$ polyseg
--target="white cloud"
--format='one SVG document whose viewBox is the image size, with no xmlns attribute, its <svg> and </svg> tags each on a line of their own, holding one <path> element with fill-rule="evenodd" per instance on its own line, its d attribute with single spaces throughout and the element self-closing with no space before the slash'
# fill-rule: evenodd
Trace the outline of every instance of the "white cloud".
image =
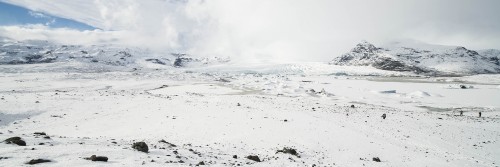
<svg viewBox="0 0 500 167">
<path fill-rule="evenodd" d="M 195 55 L 230 56 L 242 59 L 267 59 L 283 61 L 302 60 L 325 61 L 346 52 L 359 41 L 366 40 L 379 44 L 395 38 L 410 38 L 431 43 L 455 45 L 463 45 L 474 49 L 489 48 L 500 48 L 500 12 L 495 8 L 500 5 L 500 1 L 488 0 L 467 1 L 463 0 L 410 0 L 406 1 L 394 0 L 352 0 L 348 1 L 332 0 L 198 0 L 130 0 L 46 0 L 42 1 L 22 0 L 2 0 L 7 2 L 27 7 L 34 10 L 76 20 L 103 29 L 103 31 L 80 32 L 69 30 L 57 30 L 20 27 L 3 28 L 4 34 L 9 34 L 5 31 L 18 31 L 18 35 L 9 35 L 16 38 L 26 38 L 30 36 L 39 36 L 34 32 L 41 32 L 43 37 L 71 42 L 81 40 L 70 40 L 59 33 L 75 38 L 84 38 L 88 42 L 106 42 L 138 46 L 144 46 L 159 50 L 185 51 Z"/>
</svg>

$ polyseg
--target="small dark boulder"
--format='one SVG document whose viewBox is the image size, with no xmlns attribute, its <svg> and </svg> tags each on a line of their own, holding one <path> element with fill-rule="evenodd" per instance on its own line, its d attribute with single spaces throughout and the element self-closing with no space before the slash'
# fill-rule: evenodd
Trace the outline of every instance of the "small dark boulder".
<svg viewBox="0 0 500 167">
<path fill-rule="evenodd" d="M 132 148 L 142 152 L 148 153 L 149 148 L 148 147 L 146 143 L 144 142 L 135 142 L 137 143 L 133 143 Z"/>
<path fill-rule="evenodd" d="M 373 157 L 373 159 L 372 160 L 376 162 L 381 162 L 380 158 L 378 157 Z"/>
<path fill-rule="evenodd" d="M 261 162 L 260 158 L 256 155 L 250 155 L 245 158 L 258 162 Z"/>
<path fill-rule="evenodd" d="M 298 154 L 298 151 L 297 153 L 296 149 L 286 147 L 281 150 L 277 150 L 276 154 L 277 153 L 281 153 L 279 152 L 286 154 L 290 154 L 295 156 L 300 157 Z"/>
<path fill-rule="evenodd" d="M 237 155 L 233 155 L 233 158 L 236 159 L 238 158 Z"/>
<path fill-rule="evenodd" d="M 51 160 L 45 159 L 33 159 L 26 163 L 27 164 L 32 165 L 41 163 L 52 162 Z"/>
<path fill-rule="evenodd" d="M 108 161 L 108 157 L 103 156 L 99 156 L 93 155 L 87 158 L 85 158 L 83 159 L 94 161 L 99 161 L 106 162 Z"/>
<path fill-rule="evenodd" d="M 44 132 L 36 132 L 33 134 L 38 135 L 46 135 L 46 133 Z"/>
<path fill-rule="evenodd" d="M 195 166 L 205 165 L 204 161 L 200 161 L 202 162 L 200 162 Z"/>
<path fill-rule="evenodd" d="M 10 138 L 9 138 L 3 141 L 6 143 L 9 144 L 16 144 L 20 146 L 26 146 L 26 142 L 19 137 L 12 137 Z"/>
</svg>

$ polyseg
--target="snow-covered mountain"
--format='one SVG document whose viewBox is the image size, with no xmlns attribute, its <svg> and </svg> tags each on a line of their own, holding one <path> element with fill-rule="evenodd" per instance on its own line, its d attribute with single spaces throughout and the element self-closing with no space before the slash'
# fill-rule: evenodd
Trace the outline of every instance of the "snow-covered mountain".
<svg viewBox="0 0 500 167">
<path fill-rule="evenodd" d="M 450 75 L 477 74 L 500 73 L 500 65 L 499 61 L 500 55 L 500 50 L 489 50 L 477 51 L 466 49 L 465 47 L 455 46 L 431 45 L 413 41 L 401 42 L 394 42 L 382 47 L 377 47 L 370 43 L 365 41 L 356 45 L 351 51 L 340 56 L 331 61 L 329 64 L 347 66 L 372 66 L 379 69 L 394 71 L 406 71 L 434 75 Z"/>
<path fill-rule="evenodd" d="M 183 67 L 198 66 L 225 63 L 229 61 L 229 58 L 221 58 L 217 57 L 207 58 L 192 57 L 186 54 L 168 53 L 158 53 L 150 51 L 146 49 L 136 48 L 130 48 L 108 45 L 80 46 L 78 45 L 60 45 L 45 41 L 34 40 L 18 42 L 5 39 L 0 39 L 0 65 L 33 64 L 44 63 L 67 62 L 76 62 L 100 65 L 117 66 L 131 67 L 152 65 L 157 66 Z"/>
</svg>

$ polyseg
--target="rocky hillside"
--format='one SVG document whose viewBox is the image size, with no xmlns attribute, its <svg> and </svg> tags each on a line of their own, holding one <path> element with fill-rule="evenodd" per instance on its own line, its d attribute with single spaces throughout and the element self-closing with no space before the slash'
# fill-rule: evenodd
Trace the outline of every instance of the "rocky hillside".
<svg viewBox="0 0 500 167">
<path fill-rule="evenodd" d="M 496 50 L 487 50 L 479 51 L 470 50 L 464 47 L 456 46 L 451 46 L 433 45 L 415 42 L 395 42 L 382 47 L 377 47 L 370 43 L 366 42 L 358 43 L 351 51 L 340 56 L 331 61 L 330 64 L 334 65 L 349 66 L 372 66 L 378 69 L 394 71 L 404 71 L 413 72 L 421 74 L 434 75 L 458 75 L 479 74 L 500 73 L 500 65 L 499 61 L 500 55 L 500 51 Z"/>
</svg>

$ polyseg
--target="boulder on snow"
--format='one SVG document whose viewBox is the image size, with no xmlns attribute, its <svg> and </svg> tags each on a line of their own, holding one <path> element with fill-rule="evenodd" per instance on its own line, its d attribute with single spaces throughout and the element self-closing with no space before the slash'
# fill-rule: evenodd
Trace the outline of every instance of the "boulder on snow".
<svg viewBox="0 0 500 167">
<path fill-rule="evenodd" d="M 256 155 L 250 155 L 245 158 L 258 162 L 261 162 L 260 158 Z"/>
<path fill-rule="evenodd" d="M 276 154 L 277 153 L 281 153 L 279 152 L 286 154 L 290 154 L 296 156 L 300 158 L 300 156 L 299 156 L 297 151 L 295 150 L 297 149 L 291 148 L 286 147 L 281 150 L 277 150 Z"/>
<path fill-rule="evenodd" d="M 34 135 L 46 135 L 46 133 L 44 132 L 35 132 Z"/>
<path fill-rule="evenodd" d="M 99 161 L 106 162 L 108 161 L 108 157 L 103 156 L 99 156 L 93 155 L 87 158 L 85 158 L 83 159 L 94 161 Z"/>
<path fill-rule="evenodd" d="M 9 144 L 15 144 L 21 146 L 26 146 L 26 142 L 19 137 L 12 137 L 10 138 L 9 138 L 3 141 L 6 143 Z"/>
<path fill-rule="evenodd" d="M 380 158 L 378 157 L 373 157 L 373 159 L 372 160 L 376 162 L 381 162 Z"/>
<path fill-rule="evenodd" d="M 137 143 L 133 143 L 132 148 L 139 151 L 143 152 L 148 153 L 149 148 L 148 147 L 146 143 L 144 142 L 135 142 Z"/>
<path fill-rule="evenodd" d="M 41 163 L 52 162 L 51 160 L 45 159 L 33 159 L 26 163 L 27 164 L 32 165 Z"/>
</svg>

